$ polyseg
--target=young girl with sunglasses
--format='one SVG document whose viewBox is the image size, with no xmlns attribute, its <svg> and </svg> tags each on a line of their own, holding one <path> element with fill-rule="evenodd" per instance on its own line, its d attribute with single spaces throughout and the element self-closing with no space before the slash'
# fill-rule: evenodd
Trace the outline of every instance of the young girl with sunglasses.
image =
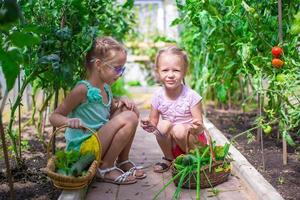
<svg viewBox="0 0 300 200">
<path fill-rule="evenodd" d="M 97 178 L 102 181 L 118 184 L 128 184 L 135 183 L 136 179 L 145 178 L 146 174 L 142 170 L 137 168 L 133 162 L 129 160 L 129 153 L 137 127 L 139 114 L 134 103 L 126 98 L 122 98 L 115 100 L 111 91 L 110 86 L 121 77 L 125 69 L 124 65 L 126 62 L 127 53 L 124 47 L 118 42 L 110 37 L 104 37 L 100 38 L 96 38 L 92 45 L 92 48 L 87 52 L 85 65 L 87 73 L 86 79 L 79 81 L 75 87 L 50 117 L 50 121 L 53 126 L 58 127 L 64 125 L 68 125 L 65 134 L 67 145 L 66 150 L 74 149 L 79 151 L 82 143 L 91 137 L 92 133 L 87 133 L 82 130 L 82 125 L 90 128 L 96 130 L 102 146 L 101 165 L 98 169 Z"/>
<path fill-rule="evenodd" d="M 181 49 L 175 46 L 171 46 L 159 51 L 156 58 L 155 70 L 163 87 L 157 90 L 153 95 L 151 108 L 149 118 L 141 121 L 141 127 L 146 131 L 155 134 L 158 143 L 164 155 L 162 161 L 155 164 L 154 167 L 154 171 L 160 173 L 168 170 L 173 159 L 179 155 L 185 153 L 186 145 L 186 138 L 189 131 L 192 133 L 189 142 L 193 148 L 196 145 L 204 145 L 207 143 L 206 138 L 203 132 L 203 117 L 202 119 L 201 101 L 202 97 L 196 92 L 188 87 L 184 83 L 184 78 L 187 72 L 188 64 L 187 54 Z"/>
</svg>

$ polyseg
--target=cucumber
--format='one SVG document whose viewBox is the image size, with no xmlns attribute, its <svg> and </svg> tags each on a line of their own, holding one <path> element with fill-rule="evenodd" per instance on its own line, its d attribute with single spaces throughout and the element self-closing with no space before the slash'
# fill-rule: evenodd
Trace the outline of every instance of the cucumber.
<svg viewBox="0 0 300 200">
<path fill-rule="evenodd" d="M 70 170 L 70 174 L 74 176 L 80 176 L 85 169 L 90 166 L 90 165 L 95 159 L 95 155 L 92 153 L 88 153 L 86 154 L 81 156 L 78 161 L 73 164 Z"/>
<path fill-rule="evenodd" d="M 182 165 L 184 166 L 188 166 L 193 165 L 193 162 L 194 160 L 192 155 L 187 154 L 187 156 L 186 154 L 182 160 Z"/>
</svg>

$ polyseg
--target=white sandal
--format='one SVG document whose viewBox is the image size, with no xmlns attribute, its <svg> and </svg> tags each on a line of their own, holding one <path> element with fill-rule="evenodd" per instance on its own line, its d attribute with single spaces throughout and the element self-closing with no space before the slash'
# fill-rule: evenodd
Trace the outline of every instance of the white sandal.
<svg viewBox="0 0 300 200">
<path fill-rule="evenodd" d="M 120 185 L 124 185 L 136 183 L 137 181 L 136 179 L 132 180 L 128 180 L 128 177 L 133 175 L 129 172 L 125 172 L 117 167 L 115 166 L 111 168 L 102 169 L 98 168 L 97 173 L 97 180 L 103 182 L 111 183 Z M 105 178 L 105 174 L 110 172 L 114 170 L 116 170 L 122 173 L 122 174 L 118 176 L 118 177 L 113 180 L 111 179 Z"/>
<path fill-rule="evenodd" d="M 143 168 L 143 166 L 135 166 L 137 165 L 130 160 L 127 160 L 116 164 L 116 166 L 120 168 L 123 165 L 129 163 L 134 166 L 127 171 L 128 172 L 137 179 L 143 179 L 147 177 L 147 176 L 144 172 L 142 176 L 136 176 L 136 171 Z"/>
</svg>

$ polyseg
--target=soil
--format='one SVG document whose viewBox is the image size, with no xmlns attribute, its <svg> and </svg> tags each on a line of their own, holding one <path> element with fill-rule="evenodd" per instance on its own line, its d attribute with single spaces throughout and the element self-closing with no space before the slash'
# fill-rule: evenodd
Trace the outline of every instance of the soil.
<svg viewBox="0 0 300 200">
<path fill-rule="evenodd" d="M 14 187 L 16 198 L 18 200 L 57 200 L 62 190 L 55 188 L 51 182 L 47 177 L 46 174 L 41 171 L 41 167 L 42 168 L 46 167 L 47 161 L 47 155 L 46 148 L 42 144 L 37 138 L 35 129 L 31 126 L 27 126 L 22 132 L 23 140 L 28 140 L 28 149 L 22 151 L 22 156 L 24 159 L 24 163 L 18 169 L 15 162 L 12 162 L 13 159 L 10 159 L 10 164 L 14 181 Z M 4 159 L 1 158 L 0 165 L 0 200 L 10 199 L 10 196 L 8 184 L 6 178 Z M 48 142 L 49 136 L 49 131 L 51 131 L 51 127 L 48 127 L 44 133 Z M 1 153 L 2 155 L 2 147 L 1 149 Z"/>
<path fill-rule="evenodd" d="M 265 170 L 263 170 L 261 144 L 255 141 L 249 143 L 249 141 L 246 134 L 236 139 L 236 143 L 234 145 L 247 159 L 282 196 L 286 200 L 300 200 L 300 169 L 299 154 L 296 153 L 299 152 L 300 142 L 299 136 L 294 135 L 293 139 L 296 143 L 295 147 L 288 146 L 288 164 L 284 166 L 283 164 L 282 151 L 282 145 L 281 141 L 277 142 L 277 129 L 273 127 L 272 133 L 268 136 L 264 135 L 263 142 L 265 166 Z M 237 111 L 223 110 L 219 110 L 211 108 L 207 108 L 207 117 L 215 126 L 223 132 L 228 139 L 232 138 L 235 135 L 255 126 L 251 125 L 255 120 L 256 116 L 256 112 L 244 113 Z M 251 133 L 256 137 L 256 130 Z"/>
<path fill-rule="evenodd" d="M 239 150 L 249 161 L 276 189 L 286 200 L 293 200 L 300 199 L 300 167 L 298 157 L 294 148 L 289 148 L 288 161 L 288 165 L 284 166 L 282 163 L 282 154 L 281 143 L 276 143 L 276 129 L 273 129 L 273 133 L 269 136 L 264 138 L 264 148 L 265 170 L 262 167 L 262 156 L 259 144 L 255 142 L 249 143 L 246 135 L 239 137 L 236 141 L 235 145 Z M 25 159 L 25 163 L 22 168 L 16 170 L 16 164 L 11 161 L 12 172 L 14 179 L 14 187 L 17 200 L 31 200 L 50 200 L 58 199 L 61 191 L 53 186 L 51 182 L 41 170 L 41 168 L 45 167 L 47 162 L 47 157 L 46 148 L 43 147 L 42 143 L 38 141 L 35 129 L 31 126 L 27 126 L 22 132 L 23 139 L 28 139 L 28 149 L 23 151 L 23 156 Z M 209 119 L 230 139 L 234 135 L 253 127 L 253 123 L 256 116 L 255 112 L 242 113 L 242 112 L 226 110 L 219 110 L 208 107 L 206 111 Z M 0 161 L 0 200 L 9 199 L 9 188 L 7 183 L 3 156 L 0 155 L 2 159 Z M 51 131 L 51 127 L 47 127 L 44 134 L 48 142 Z M 300 145 L 299 136 L 296 141 L 298 148 Z M 58 137 L 57 141 L 61 141 Z M 253 132 L 254 136 L 257 133 Z"/>
</svg>

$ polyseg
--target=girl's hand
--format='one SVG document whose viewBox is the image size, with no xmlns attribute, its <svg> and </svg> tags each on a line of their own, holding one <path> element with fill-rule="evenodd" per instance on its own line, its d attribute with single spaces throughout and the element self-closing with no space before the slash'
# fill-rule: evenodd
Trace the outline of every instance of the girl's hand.
<svg viewBox="0 0 300 200">
<path fill-rule="evenodd" d="M 146 131 L 150 133 L 154 132 L 156 129 L 156 127 L 147 119 L 142 119 L 141 122 L 141 127 Z"/>
<path fill-rule="evenodd" d="M 141 127 L 146 131 L 150 133 L 152 133 L 157 136 L 163 136 L 163 134 L 158 130 L 156 126 L 151 123 L 148 119 L 143 119 L 145 120 L 141 120 Z"/>
<path fill-rule="evenodd" d="M 198 133 L 202 132 L 203 128 L 203 125 L 201 121 L 197 119 L 194 119 L 192 122 L 191 126 L 189 130 L 191 134 L 200 134 Z"/>
<path fill-rule="evenodd" d="M 135 105 L 134 106 L 133 111 L 133 112 L 137 115 L 138 119 L 140 114 L 139 111 Z"/>
<path fill-rule="evenodd" d="M 120 97 L 118 101 L 116 107 L 118 108 L 122 108 L 120 107 L 124 106 L 129 110 L 133 111 L 135 106 L 134 102 L 130 100 L 126 97 Z"/>
<path fill-rule="evenodd" d="M 82 124 L 81 119 L 77 118 L 69 118 L 67 121 L 66 125 L 70 128 L 74 128 L 76 129 L 81 128 Z"/>
<path fill-rule="evenodd" d="M 116 107 L 118 108 L 122 108 L 122 106 L 125 106 L 127 109 L 136 113 L 137 117 L 139 117 L 139 112 L 134 102 L 126 97 L 121 97 L 117 102 Z"/>
</svg>

